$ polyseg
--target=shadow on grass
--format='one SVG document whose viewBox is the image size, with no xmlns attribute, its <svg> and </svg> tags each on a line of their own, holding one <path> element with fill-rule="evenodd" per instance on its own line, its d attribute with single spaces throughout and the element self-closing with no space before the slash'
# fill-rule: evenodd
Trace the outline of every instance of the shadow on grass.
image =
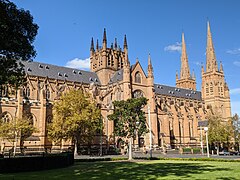
<svg viewBox="0 0 240 180">
<path fill-rule="evenodd" d="M 74 175 L 79 177 L 89 179 L 87 178 L 98 179 L 149 179 L 166 178 L 169 176 L 175 176 L 179 178 L 187 178 L 191 177 L 196 174 L 200 174 L 204 172 L 210 172 L 217 171 L 215 172 L 223 171 L 227 171 L 231 169 L 227 168 L 216 168 L 215 166 L 199 164 L 200 163 L 193 163 L 189 162 L 185 163 L 147 163 L 125 162 L 106 162 L 104 163 L 95 163 L 89 164 L 86 168 L 84 164 L 78 164 L 79 168 L 75 169 Z"/>
<path fill-rule="evenodd" d="M 215 175 L 219 173 L 225 173 L 223 172 L 232 170 L 228 168 L 222 168 L 208 164 L 204 164 L 196 162 L 183 162 L 179 163 L 159 161 L 155 162 L 154 161 L 142 162 L 130 162 L 124 161 L 122 162 L 79 162 L 72 166 L 71 167 L 53 170 L 36 172 L 22 173 L 0 175 L 0 179 L 35 179 L 33 180 L 42 179 L 105 179 L 135 179 L 140 180 L 147 179 L 170 178 L 180 179 L 185 178 L 193 178 L 200 179 L 204 177 L 204 179 L 211 179 L 211 177 L 208 177 L 208 174 L 204 174 L 207 176 L 203 176 L 203 173 L 213 172 Z M 227 178 L 217 176 L 218 179 L 223 179 L 227 180 Z M 228 178 L 233 180 L 235 178 Z M 216 179 L 216 176 L 213 177 Z"/>
</svg>

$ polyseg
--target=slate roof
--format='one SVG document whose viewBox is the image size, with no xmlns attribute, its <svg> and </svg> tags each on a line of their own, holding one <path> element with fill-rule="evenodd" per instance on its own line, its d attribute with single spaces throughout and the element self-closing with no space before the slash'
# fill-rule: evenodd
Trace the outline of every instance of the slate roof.
<svg viewBox="0 0 240 180">
<path fill-rule="evenodd" d="M 110 78 L 109 83 L 109 84 L 116 83 L 118 81 L 122 81 L 123 79 L 123 69 L 119 69 L 121 70 L 116 71 L 114 75 Z"/>
<path fill-rule="evenodd" d="M 154 84 L 155 93 L 158 94 L 163 95 L 176 97 L 183 98 L 199 100 L 202 100 L 201 96 L 201 92 L 187 89 L 173 87 L 159 84 Z"/>
<path fill-rule="evenodd" d="M 89 84 L 93 82 L 96 84 L 101 84 L 101 83 L 96 73 L 92 72 L 84 71 L 82 70 L 65 67 L 47 64 L 46 63 L 25 61 L 23 62 L 22 62 L 25 66 L 25 72 L 30 75 L 34 76 L 47 77 L 52 79 L 65 80 L 75 82 L 84 83 Z"/>
</svg>

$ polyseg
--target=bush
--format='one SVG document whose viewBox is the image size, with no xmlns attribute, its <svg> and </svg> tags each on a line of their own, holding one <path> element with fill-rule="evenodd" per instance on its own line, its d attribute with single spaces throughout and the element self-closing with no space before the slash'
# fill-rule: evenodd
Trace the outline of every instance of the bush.
<svg viewBox="0 0 240 180">
<path fill-rule="evenodd" d="M 183 153 L 191 153 L 191 148 L 183 148 Z"/>
<path fill-rule="evenodd" d="M 39 157 L 41 156 L 35 157 L 24 157 L 12 158 L 8 158 L 0 159 L 0 172 L 2 173 L 9 172 L 13 172 L 32 171 L 44 170 L 49 169 L 60 168 L 72 165 L 74 162 L 74 157 L 72 153 L 63 153 L 61 154 L 50 155 Z"/>
<path fill-rule="evenodd" d="M 193 154 L 197 154 L 201 153 L 201 148 L 193 148 Z"/>
</svg>

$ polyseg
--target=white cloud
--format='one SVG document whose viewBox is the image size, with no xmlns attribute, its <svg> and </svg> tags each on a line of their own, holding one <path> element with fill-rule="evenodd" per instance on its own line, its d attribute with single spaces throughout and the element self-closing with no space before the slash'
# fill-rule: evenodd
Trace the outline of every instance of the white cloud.
<svg viewBox="0 0 240 180">
<path fill-rule="evenodd" d="M 229 54 L 236 55 L 240 54 L 240 48 L 236 48 L 238 49 L 229 50 L 225 51 Z"/>
<path fill-rule="evenodd" d="M 68 61 L 65 66 L 71 68 L 75 68 L 79 69 L 88 70 L 90 69 L 90 58 L 83 59 L 75 58 L 75 59 Z"/>
<path fill-rule="evenodd" d="M 236 66 L 239 66 L 240 68 L 240 61 L 235 61 L 232 63 Z"/>
<path fill-rule="evenodd" d="M 181 53 L 181 48 L 182 50 L 181 43 L 177 42 L 176 43 L 165 47 L 164 50 L 165 51 L 173 52 L 177 51 L 177 52 Z"/>
<path fill-rule="evenodd" d="M 236 88 L 234 89 L 230 89 L 230 94 L 232 95 L 239 94 L 240 96 L 240 88 Z"/>
</svg>

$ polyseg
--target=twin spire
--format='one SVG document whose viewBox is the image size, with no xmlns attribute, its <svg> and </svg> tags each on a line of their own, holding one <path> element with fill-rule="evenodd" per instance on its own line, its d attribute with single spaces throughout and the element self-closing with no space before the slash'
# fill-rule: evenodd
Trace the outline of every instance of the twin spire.
<svg viewBox="0 0 240 180">
<path fill-rule="evenodd" d="M 196 90 L 196 86 L 195 75 L 194 70 L 191 76 L 190 73 L 188 61 L 188 58 L 186 49 L 186 45 L 184 35 L 184 33 L 182 33 L 182 47 L 181 62 L 180 79 L 178 77 L 178 73 L 176 73 L 176 86 L 179 88 L 184 88 Z"/>
<path fill-rule="evenodd" d="M 181 62 L 180 78 L 180 80 L 185 79 L 195 79 L 195 77 L 194 70 L 191 76 L 190 74 L 190 70 L 189 66 L 187 53 L 186 48 L 185 38 L 184 37 L 184 33 L 182 33 L 182 47 Z"/>
<path fill-rule="evenodd" d="M 218 71 L 218 67 L 216 58 L 213 44 L 211 32 L 210 28 L 210 24 L 211 23 L 207 22 L 207 40 L 206 57 L 206 72 Z"/>
<path fill-rule="evenodd" d="M 190 73 L 188 61 L 188 58 L 186 50 L 186 46 L 185 42 L 184 33 L 182 33 L 182 49 L 181 62 L 181 66 L 180 79 L 186 79 L 190 78 Z"/>
</svg>

